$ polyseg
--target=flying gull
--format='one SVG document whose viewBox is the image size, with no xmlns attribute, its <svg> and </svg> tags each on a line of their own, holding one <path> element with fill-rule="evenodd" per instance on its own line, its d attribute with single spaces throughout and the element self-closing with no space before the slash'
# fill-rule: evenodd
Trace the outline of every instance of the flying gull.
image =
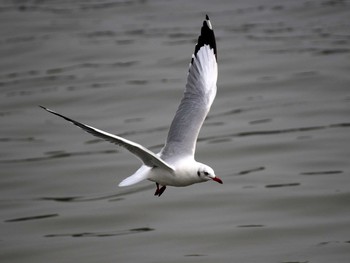
<svg viewBox="0 0 350 263">
<path fill-rule="evenodd" d="M 207 165 L 196 161 L 194 157 L 195 153 L 196 143 L 199 132 L 212 104 L 216 95 L 218 70 L 217 61 L 217 50 L 214 32 L 210 21 L 208 15 L 206 15 L 197 44 L 189 66 L 187 81 L 183 97 L 172 122 L 169 130 L 165 145 L 160 152 L 156 154 L 139 144 L 121 137 L 98 129 L 74 120 L 45 107 L 41 106 L 41 108 L 70 122 L 87 132 L 93 135 L 118 145 L 128 150 L 142 161 L 142 165 L 136 172 L 119 183 L 120 187 L 133 185 L 147 179 L 156 183 L 156 187 L 155 196 L 161 196 L 167 186 L 181 187 L 212 180 L 222 184 L 222 180 L 216 176 L 213 169 Z"/>
</svg>

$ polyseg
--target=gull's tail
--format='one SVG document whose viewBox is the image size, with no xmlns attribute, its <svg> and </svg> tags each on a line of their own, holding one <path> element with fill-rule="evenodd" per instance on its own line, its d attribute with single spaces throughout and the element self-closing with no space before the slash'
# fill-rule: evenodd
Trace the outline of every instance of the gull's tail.
<svg viewBox="0 0 350 263">
<path fill-rule="evenodd" d="M 121 187 L 133 185 L 147 179 L 147 177 L 151 168 L 143 165 L 132 175 L 126 178 L 122 181 L 120 182 L 118 186 Z"/>
</svg>

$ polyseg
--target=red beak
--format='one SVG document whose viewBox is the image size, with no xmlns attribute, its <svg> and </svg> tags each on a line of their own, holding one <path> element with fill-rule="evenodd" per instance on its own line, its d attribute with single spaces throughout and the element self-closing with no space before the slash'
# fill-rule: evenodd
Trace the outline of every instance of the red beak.
<svg viewBox="0 0 350 263">
<path fill-rule="evenodd" d="M 220 178 L 216 177 L 212 178 L 212 180 L 216 181 L 218 183 L 223 184 L 223 182 Z"/>
</svg>

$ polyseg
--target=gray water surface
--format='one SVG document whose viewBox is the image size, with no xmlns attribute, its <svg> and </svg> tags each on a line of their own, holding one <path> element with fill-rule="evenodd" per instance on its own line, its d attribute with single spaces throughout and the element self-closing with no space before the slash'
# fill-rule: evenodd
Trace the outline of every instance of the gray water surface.
<svg viewBox="0 0 350 263">
<path fill-rule="evenodd" d="M 118 1 L 2 1 L 0 5 L 0 208 L 0 262 L 7 262 L 310 262 L 349 262 L 350 256 L 350 128 L 350 50 L 350 1 L 242 1 Z M 217 37 L 219 69 L 218 94 L 200 135 L 197 147 L 197 160 L 208 163 L 224 181 L 223 185 L 209 182 L 184 188 L 168 188 L 160 198 L 154 197 L 155 184 L 146 181 L 128 188 L 118 188 L 116 184 L 136 170 L 141 163 L 128 152 L 94 137 L 64 121 L 43 111 L 38 105 L 46 106 L 80 121 L 140 143 L 156 152 L 161 148 L 185 87 L 187 68 L 206 12 L 210 17 Z"/>
</svg>

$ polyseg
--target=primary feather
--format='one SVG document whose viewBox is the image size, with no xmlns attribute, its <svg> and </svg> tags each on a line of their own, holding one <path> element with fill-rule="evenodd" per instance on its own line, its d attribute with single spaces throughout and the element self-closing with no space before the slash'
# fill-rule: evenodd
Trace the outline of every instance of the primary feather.
<svg viewBox="0 0 350 263">
<path fill-rule="evenodd" d="M 210 21 L 207 15 L 204 21 L 195 51 L 192 57 L 189 69 L 185 91 L 183 97 L 170 127 L 166 143 L 161 152 L 162 159 L 166 160 L 175 158 L 180 155 L 194 156 L 198 134 L 214 100 L 217 88 L 216 84 L 218 75 L 217 56 L 215 37 Z"/>
</svg>

